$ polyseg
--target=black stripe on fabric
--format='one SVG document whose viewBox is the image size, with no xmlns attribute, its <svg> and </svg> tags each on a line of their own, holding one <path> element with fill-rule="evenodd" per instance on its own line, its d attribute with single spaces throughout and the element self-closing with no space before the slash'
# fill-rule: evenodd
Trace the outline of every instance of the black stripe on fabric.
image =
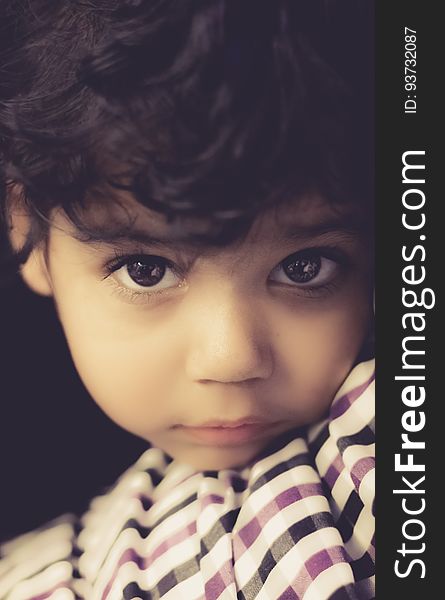
<svg viewBox="0 0 445 600">
<path fill-rule="evenodd" d="M 316 438 L 311 442 L 309 444 L 310 451 L 313 456 L 316 457 L 322 447 L 329 437 L 330 437 L 328 424 L 326 424 L 321 430 L 318 434 Z"/>
<path fill-rule="evenodd" d="M 101 562 L 97 565 L 98 573 L 100 573 L 100 570 L 107 559 L 111 550 L 112 550 L 114 545 L 121 535 L 125 530 L 132 529 L 137 532 L 141 539 L 146 539 L 152 530 L 153 529 L 141 525 L 136 519 L 132 518 L 124 523 L 116 535 L 110 543 L 108 550 L 103 557 Z"/>
<path fill-rule="evenodd" d="M 82 556 L 83 552 L 83 550 L 76 545 L 73 546 L 72 556 L 75 558 L 79 558 Z"/>
<path fill-rule="evenodd" d="M 332 492 L 331 488 L 327 482 L 324 477 L 321 477 L 321 482 L 323 494 L 327 499 L 330 505 L 333 500 Z"/>
<path fill-rule="evenodd" d="M 251 493 L 256 491 L 279 475 L 296 467 L 306 465 L 313 466 L 308 453 L 305 452 L 292 457 L 278 464 L 273 467 L 263 475 L 258 478 L 251 486 Z"/>
<path fill-rule="evenodd" d="M 155 487 L 160 483 L 164 476 L 164 475 L 154 468 L 147 468 L 144 472 L 148 474 L 151 478 L 152 482 Z"/>
<path fill-rule="evenodd" d="M 329 527 L 334 527 L 333 516 L 328 512 L 319 512 L 305 518 L 296 523 L 292 524 L 287 531 L 292 538 L 295 544 L 301 539 L 318 530 Z"/>
<path fill-rule="evenodd" d="M 205 537 L 201 539 L 200 549 L 201 553 L 201 558 L 205 556 L 226 533 L 225 529 L 222 525 L 219 520 L 212 526 L 212 528 Z"/>
<path fill-rule="evenodd" d="M 83 528 L 83 526 L 80 518 L 76 516 L 76 517 L 72 525 L 75 535 L 75 539 L 77 539 L 78 535 L 79 535 Z"/>
<path fill-rule="evenodd" d="M 173 462 L 174 458 L 166 453 L 164 452 L 163 452 L 165 463 L 166 461 L 166 465 L 168 465 Z"/>
<path fill-rule="evenodd" d="M 62 557 L 53 562 L 44 561 L 44 562 L 36 566 L 35 570 L 34 570 L 18 582 L 15 582 L 21 584 L 25 582 L 32 581 L 34 578 L 57 564 L 67 562 L 73 567 L 72 570 L 73 575 L 76 579 L 74 564 L 77 564 L 78 554 L 74 554 L 74 549 L 78 547 L 75 544 L 75 530 L 73 522 L 64 522 L 63 525 L 70 525 L 71 529 L 71 534 L 67 540 L 65 536 L 61 536 L 57 543 L 66 542 L 66 541 L 70 542 L 70 550 Z M 54 525 L 52 520 L 35 531 L 39 534 L 50 530 L 59 526 L 59 524 Z M 5 554 L 4 557 L 7 558 L 9 554 Z"/>
<path fill-rule="evenodd" d="M 345 436 L 338 439 L 337 445 L 342 455 L 349 446 L 356 445 L 361 445 L 365 446 L 373 444 L 375 441 L 375 434 L 373 430 L 369 426 L 365 426 L 365 427 L 355 434 L 349 436 Z"/>
<path fill-rule="evenodd" d="M 295 428 L 286 431 L 271 440 L 271 441 L 255 458 L 255 463 L 275 453 L 283 448 L 288 444 L 298 438 L 306 439 L 306 427 L 293 427 Z"/>
<path fill-rule="evenodd" d="M 258 569 L 258 574 L 264 584 L 273 568 L 277 565 L 277 561 L 275 559 L 270 549 L 268 549 L 264 556 Z"/>
<path fill-rule="evenodd" d="M 219 472 L 216 470 L 206 470 L 202 472 L 202 473 L 204 477 L 208 477 L 217 479 L 218 477 Z"/>
<path fill-rule="evenodd" d="M 161 597 L 166 594 L 173 588 L 179 584 L 174 571 L 170 571 L 157 583 L 156 588 L 159 592 L 159 596 Z"/>
<path fill-rule="evenodd" d="M 375 565 L 372 559 L 367 552 L 361 558 L 350 562 L 351 566 L 354 576 L 354 580 L 359 581 L 370 577 L 375 574 Z"/>
<path fill-rule="evenodd" d="M 361 600 L 357 594 L 354 583 L 340 588 L 327 598 L 327 600 Z"/>
<path fill-rule="evenodd" d="M 167 512 L 162 515 L 158 520 L 153 523 L 152 528 L 154 529 L 167 519 L 174 514 L 178 512 L 192 503 L 197 500 L 197 493 L 195 492 L 173 507 Z"/>
<path fill-rule="evenodd" d="M 200 543 L 200 556 L 203 557 L 208 554 L 209 550 L 209 548 L 206 544 L 203 538 L 201 538 Z"/>
<path fill-rule="evenodd" d="M 155 523 L 150 528 L 142 526 L 136 519 L 129 519 L 124 525 L 121 529 L 116 537 L 113 541 L 113 545 L 121 534 L 125 529 L 134 529 L 139 535 L 142 539 L 146 539 L 150 532 L 161 523 L 170 516 L 176 513 L 188 505 L 192 502 L 197 499 L 197 495 L 198 494 L 194 493 L 182 502 L 177 505 L 170 510 L 165 514 Z M 176 569 L 182 569 L 184 565 L 182 565 Z M 191 560 L 196 562 L 194 558 Z M 189 563 L 184 563 L 187 565 Z M 165 583 L 168 584 L 168 581 Z"/>
<path fill-rule="evenodd" d="M 132 600 L 135 598 L 141 598 L 145 600 L 152 600 L 153 596 L 150 592 L 142 590 L 137 583 L 133 582 L 127 584 L 123 590 L 123 596 L 124 600 Z"/>
<path fill-rule="evenodd" d="M 219 520 L 223 527 L 226 533 L 232 531 L 239 513 L 242 507 L 238 507 L 223 515 Z"/>
<path fill-rule="evenodd" d="M 174 575 L 177 582 L 179 583 L 186 580 L 194 575 L 200 571 L 200 564 L 198 559 L 199 558 L 195 556 L 178 566 L 174 567 Z"/>
<path fill-rule="evenodd" d="M 274 542 L 266 552 L 258 567 L 257 571 L 238 594 L 239 600 L 255 598 L 266 581 L 270 573 L 283 557 L 288 552 L 303 538 L 316 531 L 328 527 L 334 527 L 332 515 L 328 512 L 320 512 L 305 518 L 291 526 L 278 538 Z"/>
<path fill-rule="evenodd" d="M 206 535 L 201 540 L 201 544 L 200 548 L 201 552 L 201 558 L 205 556 L 212 549 L 222 536 L 229 532 L 232 532 L 240 511 L 241 507 L 238 507 L 221 516 Z"/>
<path fill-rule="evenodd" d="M 195 556 L 194 557 L 181 565 L 176 567 L 168 573 L 157 583 L 156 587 L 152 590 L 152 594 L 156 593 L 156 597 L 161 597 L 166 594 L 176 586 L 183 581 L 186 580 L 199 572 L 199 564 Z"/>
<path fill-rule="evenodd" d="M 146 512 L 150 509 L 153 504 L 152 500 L 148 497 L 146 496 L 142 496 L 140 499 L 143 509 Z"/>
<path fill-rule="evenodd" d="M 152 528 L 143 526 L 135 519 L 133 518 L 127 521 L 122 527 L 118 534 L 113 542 L 114 543 L 125 529 L 132 529 L 136 530 L 142 539 L 146 539 L 149 534 L 152 530 Z"/>
<path fill-rule="evenodd" d="M 199 572 L 200 569 L 197 557 L 192 558 L 168 572 L 154 587 L 149 590 L 144 590 L 135 582 L 131 582 L 126 585 L 123 591 L 123 598 L 126 600 L 131 600 L 134 598 L 142 598 L 145 600 L 152 600 L 160 598 L 181 583 Z"/>
<path fill-rule="evenodd" d="M 358 597 L 362 600 L 375 600 L 375 586 L 371 576 L 370 578 L 361 580 L 355 582 L 355 586 Z"/>
<path fill-rule="evenodd" d="M 343 542 L 345 543 L 352 537 L 356 523 L 361 512 L 364 507 L 363 503 L 354 489 L 350 495 L 336 523 L 336 526 L 342 537 Z"/>
<path fill-rule="evenodd" d="M 250 600 L 257 597 L 261 590 L 263 586 L 263 582 L 260 576 L 258 570 L 243 588 L 237 592 L 237 596 L 238 600 Z"/>
<path fill-rule="evenodd" d="M 241 477 L 234 475 L 231 480 L 231 483 L 233 488 L 236 493 L 241 493 L 245 491 L 247 487 L 248 483 L 246 480 Z"/>
</svg>

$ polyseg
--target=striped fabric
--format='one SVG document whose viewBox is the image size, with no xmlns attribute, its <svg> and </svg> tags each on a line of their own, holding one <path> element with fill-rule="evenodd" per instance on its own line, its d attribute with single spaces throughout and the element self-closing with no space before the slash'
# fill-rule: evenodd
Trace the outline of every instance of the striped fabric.
<svg viewBox="0 0 445 600">
<path fill-rule="evenodd" d="M 93 501 L 88 512 L 80 519 L 66 515 L 35 532 L 20 537 L 3 545 L 0 566 L 0 598 L 9 600 L 44 599 L 65 600 L 79 598 L 90 600 L 134 599 L 229 600 L 368 600 L 374 597 L 374 363 L 370 361 L 356 366 L 334 399 L 328 418 L 306 430 L 294 429 L 279 437 L 245 468 L 198 472 L 173 460 L 159 449 L 151 448 L 121 477 L 113 488 Z"/>
</svg>

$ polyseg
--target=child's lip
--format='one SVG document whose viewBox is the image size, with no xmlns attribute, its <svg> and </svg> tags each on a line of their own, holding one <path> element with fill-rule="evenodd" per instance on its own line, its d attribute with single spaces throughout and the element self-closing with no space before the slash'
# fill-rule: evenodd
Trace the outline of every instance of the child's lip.
<svg viewBox="0 0 445 600">
<path fill-rule="evenodd" d="M 223 446 L 238 444 L 242 444 L 260 437 L 264 437 L 277 423 L 257 422 L 246 423 L 245 421 L 237 424 L 233 421 L 229 422 L 221 422 L 220 420 L 216 426 L 215 421 L 211 421 L 212 425 L 207 424 L 195 427 L 185 426 L 176 426 L 181 430 L 188 435 L 199 441 L 203 442 L 208 445 Z"/>
<path fill-rule="evenodd" d="M 187 426 L 187 427 L 200 428 L 232 428 L 239 427 L 245 425 L 264 425 L 268 422 L 264 419 L 259 417 L 250 416 L 252 417 L 246 417 L 232 421 L 226 421 L 218 419 L 214 420 L 207 421 L 203 423 L 196 425 Z"/>
</svg>

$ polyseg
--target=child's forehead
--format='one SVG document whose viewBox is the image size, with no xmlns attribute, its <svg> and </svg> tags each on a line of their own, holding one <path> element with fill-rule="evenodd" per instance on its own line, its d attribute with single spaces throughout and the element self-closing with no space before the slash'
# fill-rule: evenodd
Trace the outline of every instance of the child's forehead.
<svg viewBox="0 0 445 600">
<path fill-rule="evenodd" d="M 208 240 L 207 246 L 212 247 L 212 228 L 216 225 L 208 217 L 184 216 L 170 220 L 163 214 L 140 204 L 132 197 L 123 195 L 110 201 L 98 200 L 89 202 L 81 212 L 81 221 L 85 228 L 81 231 L 65 218 L 63 212 L 56 212 L 54 223 L 78 239 L 90 242 L 107 242 L 132 241 L 150 244 L 151 242 L 160 243 L 183 242 L 193 246 L 193 236 L 202 236 Z M 365 229 L 366 223 L 362 213 L 353 205 L 334 206 L 313 192 L 295 200 L 283 202 L 263 210 L 253 220 L 245 236 L 233 243 L 259 243 L 273 241 L 277 236 L 282 237 L 308 238 L 332 231 L 346 231 L 358 233 Z"/>
</svg>

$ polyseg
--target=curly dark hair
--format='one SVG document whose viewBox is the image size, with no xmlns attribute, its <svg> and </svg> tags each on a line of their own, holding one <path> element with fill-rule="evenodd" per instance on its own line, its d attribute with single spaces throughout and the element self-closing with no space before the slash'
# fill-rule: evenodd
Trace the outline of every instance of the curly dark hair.
<svg viewBox="0 0 445 600">
<path fill-rule="evenodd" d="M 172 218 L 189 215 L 205 217 L 218 225 L 218 236 L 213 235 L 211 243 L 226 243 L 242 233 L 264 208 L 314 189 L 333 204 L 354 201 L 370 207 L 373 197 L 373 3 L 366 0 L 121 0 L 0 0 L 0 193 L 4 239 L 7 227 L 7 200 L 10 187 L 17 184 L 33 222 L 25 247 L 15 254 L 10 250 L 6 264 L 17 267 L 47 232 L 49 212 L 58 205 L 82 232 L 89 234 L 81 213 L 88 200 L 108 193 L 111 202 L 119 197 L 110 191 L 129 190 L 137 201 Z"/>
</svg>

